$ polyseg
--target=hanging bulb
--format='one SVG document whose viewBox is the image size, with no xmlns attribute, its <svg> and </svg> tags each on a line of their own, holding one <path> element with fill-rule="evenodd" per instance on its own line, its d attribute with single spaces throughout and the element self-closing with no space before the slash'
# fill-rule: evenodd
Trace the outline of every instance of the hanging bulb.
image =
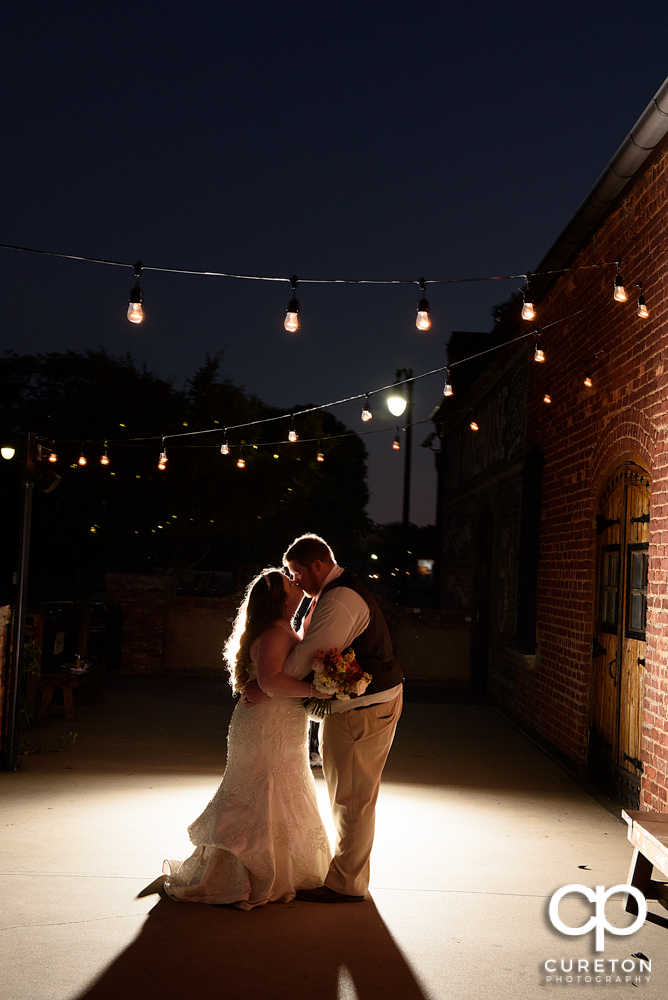
<svg viewBox="0 0 668 1000">
<path fill-rule="evenodd" d="M 87 464 L 87 460 L 84 454 L 83 449 L 83 445 L 78 459 L 78 465 L 83 467 Z"/>
<path fill-rule="evenodd" d="M 523 320 L 531 321 L 535 319 L 536 313 L 530 292 L 530 282 L 531 272 L 527 272 L 525 289 L 523 293 L 523 305 L 521 315 Z"/>
<path fill-rule="evenodd" d="M 449 397 L 453 395 L 453 388 L 450 379 L 449 367 L 446 371 L 446 376 L 445 383 L 443 391 L 444 397 Z"/>
<path fill-rule="evenodd" d="M 296 291 L 298 279 L 296 275 L 293 275 L 290 280 L 293 293 L 292 297 L 288 303 L 284 323 L 285 330 L 292 333 L 297 332 L 300 328 L 300 304 L 296 297 Z"/>
<path fill-rule="evenodd" d="M 58 457 L 56 452 L 52 450 L 49 455 L 48 460 L 48 461 L 52 463 L 56 463 L 58 461 Z"/>
<path fill-rule="evenodd" d="M 320 442 L 318 442 L 318 450 L 317 454 L 316 459 L 317 462 L 322 463 L 325 461 L 325 457 L 323 453 L 320 449 Z"/>
<path fill-rule="evenodd" d="M 163 443 L 163 449 L 160 454 L 157 468 L 162 471 L 166 470 L 166 466 L 168 461 L 168 457 Z"/>
<path fill-rule="evenodd" d="M 100 464 L 105 466 L 111 464 L 108 455 L 108 446 L 106 440 L 104 444 L 104 449 L 100 459 Z"/>
<path fill-rule="evenodd" d="M 224 441 L 221 445 L 220 450 L 221 455 L 229 455 L 230 451 L 227 437 L 226 435 Z"/>
<path fill-rule="evenodd" d="M 365 400 L 361 415 L 361 419 L 366 422 L 370 421 L 372 418 L 372 413 L 370 408 L 369 397 L 368 392 L 365 396 Z"/>
<path fill-rule="evenodd" d="M 395 416 L 401 416 L 405 411 L 407 404 L 407 400 L 405 396 L 397 394 L 394 394 L 387 398 L 387 405 L 390 413 Z"/>
<path fill-rule="evenodd" d="M 136 282 L 134 287 L 130 290 L 129 303 L 127 313 L 127 317 L 130 322 L 134 324 L 139 324 L 144 320 L 143 299 L 143 294 L 139 282 L 143 265 L 141 261 L 137 261 L 134 266 Z"/>
<path fill-rule="evenodd" d="M 420 278 L 419 284 L 422 294 L 417 306 L 416 324 L 416 328 L 421 331 L 428 331 L 431 327 L 431 321 L 429 307 L 429 303 L 425 296 L 426 286 L 424 278 Z"/>
<path fill-rule="evenodd" d="M 593 384 L 592 379 L 592 378 L 589 371 L 587 369 L 584 379 L 583 383 L 587 388 L 591 388 Z"/>
<path fill-rule="evenodd" d="M 627 302 L 627 295 L 620 272 L 621 258 L 617 258 L 615 262 L 617 266 L 617 274 L 614 283 L 614 300 L 620 302 Z"/>
<path fill-rule="evenodd" d="M 546 392 L 543 397 L 543 402 L 546 404 L 551 404 L 552 400 L 551 395 L 547 392 Z"/>
<path fill-rule="evenodd" d="M 298 435 L 294 426 L 294 416 L 292 419 L 291 427 L 289 431 L 288 438 L 289 442 L 293 443 L 298 440 Z"/>
<path fill-rule="evenodd" d="M 471 420 L 469 425 L 471 430 L 475 432 L 479 431 L 479 426 L 475 420 L 476 419 L 471 419 Z"/>
<path fill-rule="evenodd" d="M 239 457 L 236 463 L 237 468 L 243 469 L 246 465 L 245 459 L 243 457 L 243 450 L 241 450 L 240 453 Z"/>
<path fill-rule="evenodd" d="M 400 444 L 400 440 L 397 428 L 397 433 L 393 442 L 392 446 L 394 450 L 400 450 L 401 445 Z"/>
<path fill-rule="evenodd" d="M 536 336 L 534 356 L 534 361 L 541 363 L 545 363 L 545 356 L 544 352 L 540 346 L 540 332 Z"/>
<path fill-rule="evenodd" d="M 640 294 L 638 298 L 637 309 L 637 316 L 644 319 L 649 318 L 649 312 L 644 296 L 641 291 L 642 287 L 642 282 L 638 282 L 637 286 L 640 291 Z"/>
</svg>

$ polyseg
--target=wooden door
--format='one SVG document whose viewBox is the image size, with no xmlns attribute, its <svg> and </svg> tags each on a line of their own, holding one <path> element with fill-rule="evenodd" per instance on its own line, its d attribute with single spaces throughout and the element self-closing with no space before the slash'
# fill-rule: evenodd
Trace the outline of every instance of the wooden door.
<svg viewBox="0 0 668 1000">
<path fill-rule="evenodd" d="M 595 633 L 592 643 L 592 688 L 588 764 L 593 776 L 602 781 L 623 802 L 631 808 L 639 808 L 640 778 L 643 768 L 641 758 L 642 706 L 646 616 L 649 531 L 650 479 L 647 471 L 629 462 L 617 468 L 610 478 L 602 495 L 597 516 L 597 583 Z"/>
</svg>

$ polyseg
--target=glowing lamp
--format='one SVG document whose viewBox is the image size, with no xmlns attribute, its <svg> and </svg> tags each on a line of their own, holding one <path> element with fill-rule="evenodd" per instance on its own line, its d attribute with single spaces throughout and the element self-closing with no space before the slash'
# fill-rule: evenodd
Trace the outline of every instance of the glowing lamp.
<svg viewBox="0 0 668 1000">
<path fill-rule="evenodd" d="M 590 374 L 588 370 L 585 375 L 583 383 L 587 388 L 591 388 L 593 384 L 591 375 Z"/>
<path fill-rule="evenodd" d="M 16 451 L 14 447 L 10 446 L 4 446 L 0 448 L 0 454 L 4 460 L 11 460 L 14 456 Z"/>
<path fill-rule="evenodd" d="M 521 314 L 523 320 L 531 321 L 536 318 L 536 312 L 533 303 L 530 301 L 525 301 L 523 305 Z"/>
<path fill-rule="evenodd" d="M 479 426 L 475 420 L 471 420 L 469 425 L 471 430 L 475 432 L 479 431 Z"/>
<path fill-rule="evenodd" d="M 407 399 L 401 395 L 395 394 L 387 398 L 387 406 L 391 414 L 395 416 L 401 416 L 405 411 L 407 404 Z"/>
<path fill-rule="evenodd" d="M 321 463 L 325 461 L 325 457 L 323 453 L 320 451 L 318 451 L 316 458 L 317 461 Z"/>
<path fill-rule="evenodd" d="M 399 435 L 397 434 L 394 439 L 393 444 L 392 446 L 394 450 L 400 450 L 401 444 L 400 446 L 400 442 Z"/>
<path fill-rule="evenodd" d="M 549 393 L 545 393 L 543 397 L 543 402 L 546 404 L 551 404 L 552 400 L 551 396 Z"/>
</svg>

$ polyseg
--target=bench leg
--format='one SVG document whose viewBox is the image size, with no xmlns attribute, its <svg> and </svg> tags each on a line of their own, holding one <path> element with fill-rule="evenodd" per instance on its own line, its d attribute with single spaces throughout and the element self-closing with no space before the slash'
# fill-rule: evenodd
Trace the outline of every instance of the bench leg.
<svg viewBox="0 0 668 1000">
<path fill-rule="evenodd" d="M 651 895 L 650 890 L 652 886 L 652 877 L 653 866 L 651 862 L 635 848 L 627 880 L 627 884 L 631 885 L 640 890 L 646 897 Z M 630 894 L 627 894 L 625 902 L 625 911 L 637 915 L 638 911 L 636 899 Z"/>
<path fill-rule="evenodd" d="M 63 694 L 65 713 L 65 717 L 67 721 L 71 721 L 75 719 L 75 715 L 73 697 L 73 687 L 63 687 Z"/>
<path fill-rule="evenodd" d="M 54 687 L 48 686 L 43 689 L 41 706 L 39 712 L 39 717 L 42 718 L 47 717 L 54 691 Z"/>
</svg>

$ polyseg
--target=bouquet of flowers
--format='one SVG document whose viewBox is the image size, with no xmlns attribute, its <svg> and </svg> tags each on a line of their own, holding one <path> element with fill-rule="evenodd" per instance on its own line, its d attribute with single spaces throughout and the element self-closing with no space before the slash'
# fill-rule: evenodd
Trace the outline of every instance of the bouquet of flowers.
<svg viewBox="0 0 668 1000">
<path fill-rule="evenodd" d="M 319 691 L 327 694 L 332 693 L 338 700 L 347 700 L 356 698 L 363 694 L 372 679 L 371 675 L 363 671 L 356 659 L 354 650 L 350 647 L 343 651 L 333 647 L 330 651 L 317 650 L 313 657 L 314 669 L 313 685 Z M 322 718 L 331 713 L 331 700 L 310 698 L 303 701 L 310 714 Z"/>
</svg>

